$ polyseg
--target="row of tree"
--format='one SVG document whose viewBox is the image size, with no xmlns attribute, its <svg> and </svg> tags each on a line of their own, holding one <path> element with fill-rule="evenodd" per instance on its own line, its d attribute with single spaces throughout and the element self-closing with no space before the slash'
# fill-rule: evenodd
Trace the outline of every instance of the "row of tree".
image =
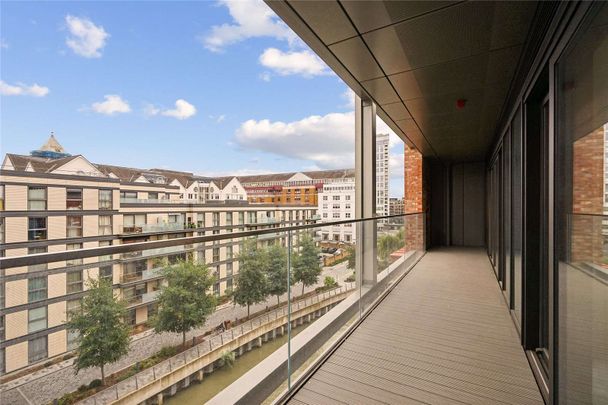
<svg viewBox="0 0 608 405">
<path fill-rule="evenodd" d="M 266 301 L 269 296 L 275 296 L 279 305 L 281 295 L 285 294 L 288 288 L 287 249 L 278 245 L 273 245 L 266 247 L 259 247 L 255 240 L 249 240 L 244 243 L 243 250 L 239 255 L 239 272 L 235 279 L 235 286 L 231 294 L 235 304 L 247 307 L 248 317 L 250 313 L 250 306 L 257 303 Z M 302 295 L 305 287 L 316 284 L 322 271 L 318 257 L 319 251 L 313 239 L 308 235 L 302 235 L 295 251 L 291 255 L 291 278 L 288 284 L 302 283 Z"/>
<path fill-rule="evenodd" d="M 130 341 L 130 328 L 125 322 L 127 311 L 127 304 L 115 296 L 110 281 L 91 278 L 88 282 L 88 294 L 83 297 L 80 309 L 69 314 L 67 329 L 78 334 L 75 365 L 76 372 L 89 367 L 100 367 L 103 385 L 105 383 L 105 366 L 115 362 L 128 353 Z M 185 347 L 187 331 L 203 326 L 217 304 L 216 297 L 209 292 L 217 279 L 210 274 L 207 264 L 190 261 L 183 261 L 167 266 L 161 271 L 165 281 L 161 286 L 157 298 L 158 310 L 151 323 L 157 333 L 167 332 L 182 333 L 182 343 Z M 235 289 L 230 293 L 236 305 L 247 306 L 248 316 L 252 305 L 266 300 L 268 296 L 277 296 L 277 304 L 280 298 L 287 290 L 287 250 L 278 245 L 261 248 L 254 239 L 246 242 L 238 257 L 240 263 L 239 272 L 235 277 Z M 305 287 L 317 283 L 322 270 L 318 260 L 318 249 L 310 236 L 306 235 L 300 241 L 292 256 L 292 275 L 290 283 L 302 282 L 302 294 Z"/>
</svg>

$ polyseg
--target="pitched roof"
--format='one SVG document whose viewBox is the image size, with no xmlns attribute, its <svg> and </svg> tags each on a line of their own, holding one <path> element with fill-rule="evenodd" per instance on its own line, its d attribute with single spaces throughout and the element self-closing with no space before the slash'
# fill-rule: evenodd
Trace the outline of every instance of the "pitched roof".
<svg viewBox="0 0 608 405">
<path fill-rule="evenodd" d="M 314 180 L 325 179 L 331 179 L 354 178 L 355 174 L 354 169 L 337 169 L 335 170 L 325 170 L 311 171 L 295 172 L 279 173 L 255 175 L 241 176 L 237 177 L 242 184 L 266 182 L 277 182 L 286 181 L 298 173 L 301 173 L 309 177 Z"/>
<path fill-rule="evenodd" d="M 47 143 L 43 144 L 39 150 L 44 151 L 48 151 L 61 153 L 65 153 L 65 151 L 63 147 L 59 143 L 54 136 L 54 134 L 51 134 L 49 138 L 46 142 Z"/>
<path fill-rule="evenodd" d="M 103 173 L 107 175 L 113 173 L 119 179 L 124 182 L 133 182 L 143 174 L 144 170 L 119 166 L 99 164 L 94 165 Z"/>
<path fill-rule="evenodd" d="M 10 159 L 16 171 L 25 171 L 29 163 L 35 172 L 44 173 L 49 173 L 62 166 L 68 162 L 82 155 L 72 156 L 56 159 L 13 154 L 7 154 L 6 156 Z"/>
<path fill-rule="evenodd" d="M 221 189 L 224 189 L 230 181 L 236 177 L 237 176 L 226 176 L 222 177 L 208 178 L 209 182 L 213 182 L 215 185 Z"/>
</svg>

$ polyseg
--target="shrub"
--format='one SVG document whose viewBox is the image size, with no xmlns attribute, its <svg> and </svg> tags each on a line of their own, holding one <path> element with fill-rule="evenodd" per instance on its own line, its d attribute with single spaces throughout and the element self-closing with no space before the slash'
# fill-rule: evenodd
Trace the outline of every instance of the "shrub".
<svg viewBox="0 0 608 405">
<path fill-rule="evenodd" d="M 100 387 L 102 385 L 102 381 L 99 379 L 93 379 L 89 384 L 88 388 L 90 389 Z"/>
<path fill-rule="evenodd" d="M 84 392 L 88 390 L 90 388 L 85 384 L 82 385 L 78 388 L 78 392 Z"/>
<path fill-rule="evenodd" d="M 57 400 L 57 404 L 60 405 L 70 405 L 76 402 L 77 401 L 77 397 L 76 393 L 72 392 L 73 393 L 69 393 L 65 394 Z"/>
<path fill-rule="evenodd" d="M 332 277 L 330 276 L 326 276 L 324 280 L 324 285 L 326 288 L 330 288 L 336 286 L 337 284 L 336 280 Z"/>
<path fill-rule="evenodd" d="M 171 346 L 167 346 L 162 348 L 157 352 L 155 356 L 161 359 L 165 359 L 173 356 L 177 353 L 177 349 L 176 348 Z"/>
<path fill-rule="evenodd" d="M 221 358 L 221 362 L 222 366 L 226 365 L 232 368 L 235 362 L 235 353 L 231 351 L 226 351 L 222 353 Z"/>
<path fill-rule="evenodd" d="M 355 282 L 356 280 L 355 276 L 355 272 L 353 270 L 353 274 L 349 276 L 345 279 L 345 282 Z"/>
</svg>

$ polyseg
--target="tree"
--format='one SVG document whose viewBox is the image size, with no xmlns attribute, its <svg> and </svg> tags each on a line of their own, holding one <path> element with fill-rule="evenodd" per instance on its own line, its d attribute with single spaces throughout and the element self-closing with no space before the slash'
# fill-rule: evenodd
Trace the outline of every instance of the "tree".
<svg viewBox="0 0 608 405">
<path fill-rule="evenodd" d="M 70 332 L 78 332 L 75 366 L 77 374 L 81 369 L 92 367 L 99 367 L 101 371 L 102 383 L 105 384 L 105 374 L 104 369 L 105 365 L 116 362 L 129 351 L 130 337 L 130 328 L 124 321 L 127 314 L 126 305 L 115 297 L 110 283 L 106 280 L 91 279 L 87 282 L 88 294 L 83 297 L 80 310 L 70 313 L 67 328 Z"/>
<path fill-rule="evenodd" d="M 318 257 L 320 251 L 316 246 L 314 241 L 310 235 L 303 235 L 300 240 L 298 247 L 299 253 L 294 255 L 293 266 L 294 282 L 302 282 L 302 296 L 304 293 L 304 287 L 316 284 L 322 271 Z"/>
<path fill-rule="evenodd" d="M 356 264 L 356 253 L 355 246 L 353 245 L 349 245 L 345 250 L 347 251 L 348 259 L 347 264 L 347 268 L 350 269 L 355 270 Z"/>
<path fill-rule="evenodd" d="M 242 252 L 239 253 L 238 258 L 240 262 L 239 267 L 239 271 L 235 279 L 235 286 L 232 295 L 235 303 L 243 306 L 247 306 L 247 315 L 249 318 L 250 312 L 250 306 L 257 303 L 265 301 L 268 293 L 267 277 L 265 273 L 268 267 L 268 255 L 266 251 L 258 248 L 256 240 L 247 240 L 244 245 Z"/>
<path fill-rule="evenodd" d="M 204 325 L 208 315 L 212 313 L 216 304 L 216 298 L 208 292 L 215 280 L 209 273 L 208 267 L 204 264 L 191 261 L 180 261 L 174 265 L 163 268 L 162 273 L 167 283 L 161 286 L 157 299 L 159 310 L 152 322 L 157 333 L 166 331 L 178 333 L 182 333 L 182 343 L 185 347 L 187 332 L 192 329 Z"/>
<path fill-rule="evenodd" d="M 280 302 L 280 296 L 287 292 L 287 277 L 288 273 L 287 268 L 287 256 L 285 248 L 284 248 L 279 245 L 272 245 L 267 249 L 268 261 L 268 265 L 266 273 L 267 274 L 268 290 L 267 289 L 268 294 L 273 295 L 277 297 L 277 306 Z"/>
<path fill-rule="evenodd" d="M 381 261 L 386 265 L 391 253 L 400 248 L 402 244 L 398 236 L 387 234 L 378 238 L 377 247 L 378 245 L 378 255 Z"/>
</svg>

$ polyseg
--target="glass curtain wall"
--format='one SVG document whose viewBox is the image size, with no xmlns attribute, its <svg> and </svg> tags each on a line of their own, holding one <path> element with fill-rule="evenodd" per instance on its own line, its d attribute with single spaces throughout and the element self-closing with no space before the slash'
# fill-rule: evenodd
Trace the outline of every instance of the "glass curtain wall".
<svg viewBox="0 0 608 405">
<path fill-rule="evenodd" d="M 558 280 L 558 370 L 559 404 L 608 404 L 608 215 L 608 72 L 608 4 L 598 4 L 593 7 L 580 29 L 558 59 L 556 67 L 556 135 L 557 141 L 556 188 L 558 199 L 558 208 L 556 214 L 556 269 Z"/>
</svg>

